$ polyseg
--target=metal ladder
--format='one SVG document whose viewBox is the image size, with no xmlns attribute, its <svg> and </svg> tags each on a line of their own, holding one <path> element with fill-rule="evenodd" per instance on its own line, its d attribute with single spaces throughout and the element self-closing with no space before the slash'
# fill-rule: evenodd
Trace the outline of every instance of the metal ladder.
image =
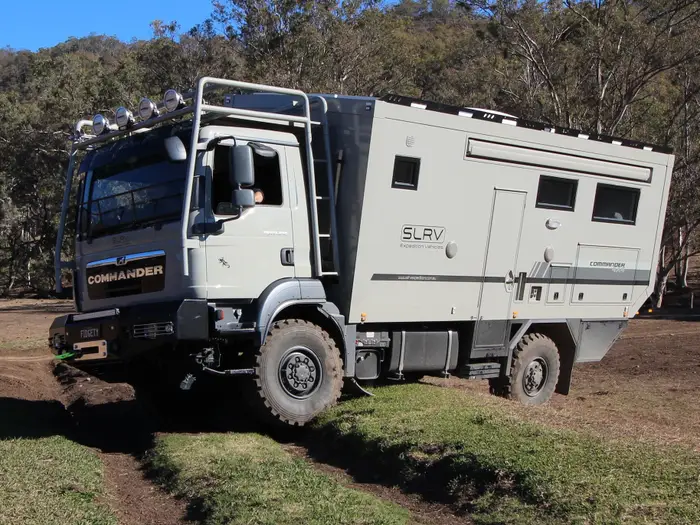
<svg viewBox="0 0 700 525">
<path fill-rule="evenodd" d="M 337 242 L 337 225 L 333 175 L 327 115 L 328 106 L 324 96 L 313 95 L 309 97 L 310 104 L 317 102 L 321 104 L 319 119 L 311 122 L 312 128 L 312 139 L 313 172 L 309 176 L 314 178 L 313 205 L 318 219 L 314 222 L 313 233 L 320 249 L 321 265 L 317 272 L 322 276 L 339 276 L 339 256 Z M 319 137 L 321 142 L 314 140 L 314 136 Z M 314 144 L 319 144 L 315 148 Z"/>
</svg>

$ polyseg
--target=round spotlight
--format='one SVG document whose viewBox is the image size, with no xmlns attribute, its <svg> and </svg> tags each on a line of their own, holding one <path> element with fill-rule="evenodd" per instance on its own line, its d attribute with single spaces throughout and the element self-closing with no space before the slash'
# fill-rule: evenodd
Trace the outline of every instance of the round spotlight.
<svg viewBox="0 0 700 525">
<path fill-rule="evenodd" d="M 109 129 L 109 122 L 107 118 L 100 114 L 94 116 L 92 124 L 93 131 L 95 135 L 100 135 L 104 132 Z"/>
<path fill-rule="evenodd" d="M 164 97 L 164 105 L 167 111 L 171 112 L 176 110 L 184 106 L 184 99 L 180 93 L 173 89 L 166 90 Z"/>
<path fill-rule="evenodd" d="M 138 110 L 140 118 L 143 120 L 147 120 L 160 114 L 155 103 L 149 99 L 144 97 L 140 101 Z"/>
<path fill-rule="evenodd" d="M 115 115 L 116 124 L 120 128 L 124 128 L 129 126 L 134 123 L 134 119 L 132 113 L 126 108 L 122 106 L 117 109 Z"/>
</svg>

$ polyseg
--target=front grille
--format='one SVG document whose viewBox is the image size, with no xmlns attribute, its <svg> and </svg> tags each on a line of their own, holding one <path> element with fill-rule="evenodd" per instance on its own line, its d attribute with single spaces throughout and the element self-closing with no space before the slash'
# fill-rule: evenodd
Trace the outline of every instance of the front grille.
<svg viewBox="0 0 700 525">
<path fill-rule="evenodd" d="M 158 323 L 151 323 L 134 325 L 132 328 L 132 334 L 134 338 L 147 339 L 154 339 L 159 336 L 172 335 L 174 332 L 174 326 L 172 322 L 160 322 Z"/>
<path fill-rule="evenodd" d="M 88 296 L 91 300 L 108 299 L 144 293 L 161 292 L 165 286 L 166 257 L 163 251 L 140 254 L 127 255 L 123 258 L 113 258 L 102 261 L 95 261 L 87 265 L 85 278 Z"/>
</svg>

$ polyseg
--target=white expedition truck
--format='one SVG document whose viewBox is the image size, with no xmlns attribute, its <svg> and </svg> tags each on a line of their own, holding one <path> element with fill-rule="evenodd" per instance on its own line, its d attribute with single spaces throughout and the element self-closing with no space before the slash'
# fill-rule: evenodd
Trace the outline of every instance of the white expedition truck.
<svg viewBox="0 0 700 525">
<path fill-rule="evenodd" d="M 116 111 L 114 125 L 102 115 L 78 123 L 69 166 L 56 249 L 56 283 L 61 292 L 64 269 L 71 271 L 76 312 L 57 318 L 50 329 L 49 344 L 62 359 L 87 370 L 106 369 L 122 364 L 157 363 L 162 370 L 175 371 L 182 390 L 206 374 L 237 376 L 251 387 L 248 399 L 264 419 L 283 425 L 303 425 L 338 400 L 344 383 L 360 393 L 368 380 L 414 380 L 425 375 L 489 379 L 491 392 L 529 404 L 545 403 L 555 391 L 567 395 L 574 363 L 601 360 L 653 289 L 674 158 L 666 148 L 527 121 L 495 111 L 449 106 L 393 95 L 377 98 L 306 94 L 297 90 L 205 77 L 190 94 L 169 90 L 160 104 L 143 98 L 135 115 L 123 106 Z M 66 235 L 73 244 L 64 252 Z"/>
</svg>

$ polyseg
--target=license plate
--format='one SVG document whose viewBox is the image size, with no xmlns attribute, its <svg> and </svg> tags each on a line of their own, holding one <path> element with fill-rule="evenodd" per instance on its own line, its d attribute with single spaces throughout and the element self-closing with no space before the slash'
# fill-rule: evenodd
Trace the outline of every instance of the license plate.
<svg viewBox="0 0 700 525">
<path fill-rule="evenodd" d="M 95 339 L 100 337 L 100 325 L 96 326 L 88 326 L 79 328 L 78 334 L 79 340 L 90 340 Z"/>
</svg>

